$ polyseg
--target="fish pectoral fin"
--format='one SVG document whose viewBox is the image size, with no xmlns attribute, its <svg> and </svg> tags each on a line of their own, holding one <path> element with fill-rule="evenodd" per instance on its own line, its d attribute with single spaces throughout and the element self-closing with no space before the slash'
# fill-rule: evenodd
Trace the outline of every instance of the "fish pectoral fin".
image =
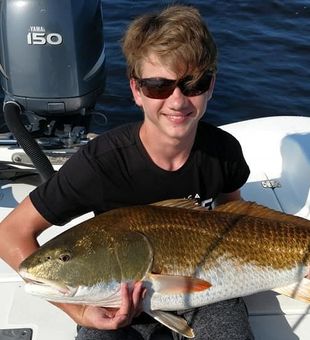
<svg viewBox="0 0 310 340">
<path fill-rule="evenodd" d="M 209 288 L 213 285 L 207 281 L 197 278 L 193 277 L 185 276 L 154 274 L 149 274 L 149 277 L 153 284 L 154 291 L 159 292 L 162 294 L 190 293 L 195 292 L 199 292 Z"/>
<path fill-rule="evenodd" d="M 185 337 L 190 338 L 194 338 L 195 335 L 192 329 L 187 323 L 185 319 L 174 314 L 162 311 L 161 311 L 155 310 L 157 311 L 145 311 L 156 320 L 170 329 L 180 334 Z"/>
<path fill-rule="evenodd" d="M 310 303 L 310 280 L 306 278 L 305 278 L 301 280 L 301 281 L 287 286 L 274 289 L 272 290 L 274 291 L 281 294 L 303 302 Z"/>
</svg>

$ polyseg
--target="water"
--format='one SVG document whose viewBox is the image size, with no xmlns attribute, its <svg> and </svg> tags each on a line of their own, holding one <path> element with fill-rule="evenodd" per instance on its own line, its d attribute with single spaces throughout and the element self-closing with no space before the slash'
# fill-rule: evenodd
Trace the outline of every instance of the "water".
<svg viewBox="0 0 310 340">
<path fill-rule="evenodd" d="M 216 87 L 213 97 L 209 104 L 205 119 L 217 125 L 259 117 L 281 115 L 299 115 L 310 116 L 310 0 L 265 0 L 261 2 L 240 0 L 231 1 L 211 0 L 178 1 L 178 3 L 190 4 L 197 7 L 207 22 L 219 48 L 219 60 Z M 160 9 L 176 1 L 122 0 L 109 1 L 102 0 L 104 7 L 104 24 L 107 59 L 107 80 L 106 93 L 99 98 L 97 108 L 105 112 L 108 119 L 108 124 L 104 126 L 104 119 L 96 115 L 93 120 L 93 126 L 98 130 L 112 127 L 125 122 L 141 119 L 142 115 L 133 102 L 126 76 L 126 68 L 119 41 L 128 23 L 136 16 L 146 12 Z"/>
</svg>

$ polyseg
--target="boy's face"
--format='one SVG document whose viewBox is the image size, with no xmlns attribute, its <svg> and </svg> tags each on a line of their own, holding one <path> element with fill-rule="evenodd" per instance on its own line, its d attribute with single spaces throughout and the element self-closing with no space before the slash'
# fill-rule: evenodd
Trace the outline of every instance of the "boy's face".
<svg viewBox="0 0 310 340">
<path fill-rule="evenodd" d="M 190 97 L 184 95 L 177 86 L 168 97 L 163 99 L 158 99 L 150 98 L 144 94 L 142 90 L 138 85 L 135 79 L 130 79 L 130 85 L 136 104 L 141 107 L 144 113 L 144 126 L 150 129 L 156 129 L 159 134 L 163 137 L 174 138 L 180 140 L 195 134 L 198 122 L 204 114 L 206 110 L 208 100 L 211 98 L 214 85 L 214 79 L 213 77 L 209 90 L 199 95 Z M 151 55 L 148 59 L 143 62 L 141 66 L 141 79 L 150 78 L 162 78 L 175 80 L 177 78 L 175 73 L 171 71 L 165 66 L 161 64 L 155 55 Z"/>
</svg>

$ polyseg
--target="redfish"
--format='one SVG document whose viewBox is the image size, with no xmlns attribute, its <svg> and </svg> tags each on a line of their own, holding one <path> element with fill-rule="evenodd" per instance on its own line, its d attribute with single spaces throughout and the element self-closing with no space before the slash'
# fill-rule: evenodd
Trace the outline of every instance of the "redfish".
<svg viewBox="0 0 310 340">
<path fill-rule="evenodd" d="M 160 202 L 155 204 L 115 209 L 99 215 L 68 230 L 49 241 L 22 262 L 19 273 L 26 281 L 26 291 L 52 301 L 94 305 L 108 307 L 120 307 L 120 285 L 124 282 L 131 284 L 141 280 L 147 289 L 143 302 L 143 310 L 168 327 L 186 337 L 191 338 L 195 335 L 184 319 L 168 312 L 193 308 L 220 301 L 271 289 L 282 288 L 281 292 L 310 303 L 310 280 L 304 278 L 308 272 L 310 264 L 310 221 L 290 215 L 284 214 L 250 202 L 234 201 L 209 211 L 188 200 L 179 199 Z"/>
</svg>

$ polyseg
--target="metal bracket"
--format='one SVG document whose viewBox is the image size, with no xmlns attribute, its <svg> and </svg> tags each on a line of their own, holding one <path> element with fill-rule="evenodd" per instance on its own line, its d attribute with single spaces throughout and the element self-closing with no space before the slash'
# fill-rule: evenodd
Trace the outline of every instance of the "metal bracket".
<svg viewBox="0 0 310 340">
<path fill-rule="evenodd" d="M 74 151 L 68 152 L 70 151 L 64 152 L 59 151 L 61 152 L 47 152 L 45 153 L 52 165 L 62 165 L 71 157 L 74 152 Z M 13 163 L 17 165 L 29 165 L 29 166 L 33 165 L 32 161 L 31 160 L 27 154 L 23 152 L 17 152 L 12 154 L 11 158 Z"/>
<path fill-rule="evenodd" d="M 281 184 L 279 180 L 264 180 L 266 181 L 262 181 L 261 183 L 263 187 L 264 188 L 273 189 L 277 188 L 281 188 Z"/>
</svg>

